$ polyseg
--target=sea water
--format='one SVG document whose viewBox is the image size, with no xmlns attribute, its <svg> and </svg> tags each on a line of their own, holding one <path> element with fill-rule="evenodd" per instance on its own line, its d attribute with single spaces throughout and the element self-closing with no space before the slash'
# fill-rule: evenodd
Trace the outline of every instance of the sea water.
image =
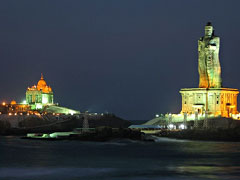
<svg viewBox="0 0 240 180">
<path fill-rule="evenodd" d="M 20 137 L 12 136 L 6 137 L 0 136 L 0 180 L 81 180 L 97 180 L 101 179 L 106 180 L 158 180 L 160 179 L 167 180 L 216 179 L 240 179 L 240 143 L 232 142 L 207 142 L 199 141 L 177 140 L 165 138 L 158 138 L 156 142 L 147 142 L 127 140 L 116 140 L 108 142 L 93 142 L 71 141 L 66 140 L 60 141 L 46 141 L 21 139 Z"/>
</svg>

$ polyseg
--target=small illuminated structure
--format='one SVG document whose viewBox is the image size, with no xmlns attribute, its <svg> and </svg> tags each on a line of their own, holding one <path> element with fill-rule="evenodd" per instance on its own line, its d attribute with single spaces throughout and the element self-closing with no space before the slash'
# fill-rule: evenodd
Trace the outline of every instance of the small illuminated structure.
<svg viewBox="0 0 240 180">
<path fill-rule="evenodd" d="M 17 104 L 15 100 L 12 100 L 10 104 L 12 105 L 16 105 Z"/>
<path fill-rule="evenodd" d="M 13 100 L 9 103 L 3 102 L 0 106 L 0 110 L 1 114 L 5 114 L 14 115 L 12 114 L 17 115 L 14 113 L 21 113 L 29 111 L 29 105 L 25 104 L 19 104 L 14 100 Z"/>
<path fill-rule="evenodd" d="M 37 86 L 35 85 L 27 89 L 26 94 L 26 103 L 30 105 L 31 106 L 31 110 L 44 109 L 42 108 L 46 105 L 52 105 L 53 103 L 53 92 L 51 87 L 47 85 L 47 84 L 43 77 L 43 74 L 41 74 L 41 78 L 38 82 Z"/>
</svg>

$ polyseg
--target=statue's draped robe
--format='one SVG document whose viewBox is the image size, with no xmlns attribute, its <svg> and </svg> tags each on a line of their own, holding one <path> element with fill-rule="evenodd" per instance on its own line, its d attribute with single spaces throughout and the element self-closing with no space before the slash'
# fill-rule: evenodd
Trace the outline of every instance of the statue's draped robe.
<svg viewBox="0 0 240 180">
<path fill-rule="evenodd" d="M 219 52 L 220 38 L 215 36 L 211 36 L 213 37 L 202 37 L 198 42 L 198 51 L 199 55 L 198 60 L 199 81 L 199 87 L 202 88 L 221 88 L 221 69 L 219 59 Z"/>
</svg>

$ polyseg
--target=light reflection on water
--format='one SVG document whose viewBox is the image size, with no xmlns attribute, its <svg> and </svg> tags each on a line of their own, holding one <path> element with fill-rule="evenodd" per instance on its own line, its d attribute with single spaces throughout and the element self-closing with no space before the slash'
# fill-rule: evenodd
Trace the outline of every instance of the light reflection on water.
<svg viewBox="0 0 240 180">
<path fill-rule="evenodd" d="M 158 139 L 158 142 L 143 142 L 124 140 L 117 140 L 110 142 L 91 142 L 69 141 L 47 141 L 25 140 L 15 137 L 0 137 L 0 179 L 8 179 L 10 178 L 19 180 L 46 179 L 112 179 L 129 179 L 133 180 L 150 179 L 240 179 L 240 143 L 224 142 L 207 142 L 197 141 L 177 140 L 165 138 Z"/>
</svg>

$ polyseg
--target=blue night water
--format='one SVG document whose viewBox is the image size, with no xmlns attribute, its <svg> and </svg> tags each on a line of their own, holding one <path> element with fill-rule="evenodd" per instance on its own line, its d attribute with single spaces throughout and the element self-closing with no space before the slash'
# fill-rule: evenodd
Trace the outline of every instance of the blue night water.
<svg viewBox="0 0 240 180">
<path fill-rule="evenodd" d="M 83 179 L 96 180 L 102 179 L 105 180 L 157 180 L 161 179 L 165 180 L 182 179 L 186 180 L 197 179 L 240 179 L 240 143 L 224 142 L 207 142 L 195 141 L 175 140 L 164 138 L 159 138 L 157 142 L 144 142 L 125 140 L 117 140 L 109 142 L 92 142 L 70 141 L 42 141 L 21 139 L 18 137 L 0 137 L 0 179 L 7 180 L 74 180 L 79 180 Z"/>
</svg>

